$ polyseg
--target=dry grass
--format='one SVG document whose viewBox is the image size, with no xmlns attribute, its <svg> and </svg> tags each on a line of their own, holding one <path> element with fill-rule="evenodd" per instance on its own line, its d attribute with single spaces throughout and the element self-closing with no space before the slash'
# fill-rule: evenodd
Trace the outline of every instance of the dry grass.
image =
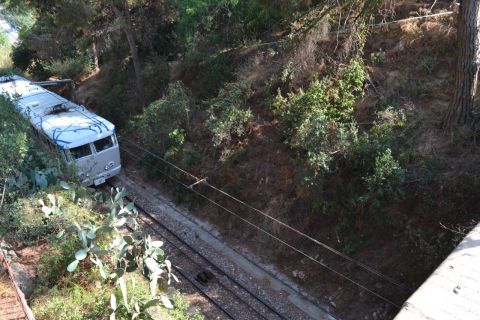
<svg viewBox="0 0 480 320">
<path fill-rule="evenodd" d="M 3 268 L 0 268 L 0 298 L 2 298 L 9 297 L 13 295 L 13 290 L 12 285 L 11 285 L 9 276 Z"/>
<path fill-rule="evenodd" d="M 419 45 L 433 48 L 441 46 L 441 49 L 447 48 L 454 44 L 456 40 L 456 20 L 454 15 L 434 18 L 425 21 L 421 20 L 400 23 L 401 39 L 407 47 L 411 47 Z"/>
<path fill-rule="evenodd" d="M 10 55 L 12 51 L 12 47 L 10 46 L 4 46 L 6 47 L 0 46 L 0 69 L 5 68 L 11 68 L 12 66 L 12 61 Z"/>
<path fill-rule="evenodd" d="M 292 84 L 297 85 L 305 81 L 305 79 L 312 75 L 312 66 L 323 68 L 322 63 L 318 58 L 321 57 L 322 48 L 321 44 L 330 40 L 329 33 L 329 28 L 328 17 L 318 23 L 318 26 L 309 31 L 298 44 L 291 57 L 290 60 L 292 72 L 291 76 Z"/>
</svg>

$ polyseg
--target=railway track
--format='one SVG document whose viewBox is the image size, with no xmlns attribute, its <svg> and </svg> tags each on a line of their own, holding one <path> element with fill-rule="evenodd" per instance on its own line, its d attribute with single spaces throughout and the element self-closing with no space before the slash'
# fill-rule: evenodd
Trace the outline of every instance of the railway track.
<svg viewBox="0 0 480 320">
<path fill-rule="evenodd" d="M 170 254 L 169 258 L 174 266 L 175 273 L 189 285 L 193 289 L 204 297 L 213 308 L 217 310 L 215 318 L 226 319 L 261 319 L 265 320 L 282 319 L 288 318 L 268 302 L 264 299 L 253 292 L 243 284 L 236 280 L 235 277 L 224 270 L 218 265 L 210 260 L 198 250 L 183 240 L 181 236 L 176 233 L 160 221 L 152 214 L 136 203 L 136 207 L 140 213 L 139 218 L 139 222 L 145 227 L 152 231 L 151 237 L 158 237 L 165 242 L 165 249 Z M 116 187 L 111 182 L 107 181 L 107 186 Z M 127 197 L 128 202 L 133 200 Z"/>
</svg>

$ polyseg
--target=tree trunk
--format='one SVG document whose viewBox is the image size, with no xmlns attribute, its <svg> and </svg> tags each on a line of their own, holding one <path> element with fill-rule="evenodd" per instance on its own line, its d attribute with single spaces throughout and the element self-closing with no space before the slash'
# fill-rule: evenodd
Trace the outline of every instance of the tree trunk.
<svg viewBox="0 0 480 320">
<path fill-rule="evenodd" d="M 452 99 L 449 105 L 448 111 L 443 120 L 442 127 L 447 130 L 450 130 L 457 125 L 462 125 L 469 124 L 472 120 L 472 111 L 475 97 L 477 90 L 479 66 L 480 66 L 480 1 L 476 0 L 463 0 L 460 6 L 460 10 L 458 18 L 457 37 L 458 48 L 457 63 L 455 79 L 455 91 Z"/>
<path fill-rule="evenodd" d="M 3 206 L 5 198 L 7 186 L 8 180 L 9 179 L 5 178 L 4 181 L 2 194 L 0 204 L 0 212 L 2 212 L 3 208 Z"/>
<path fill-rule="evenodd" d="M 143 72 L 138 54 L 133 28 L 132 26 L 128 8 L 128 2 L 123 0 L 123 5 L 125 13 L 125 16 L 121 13 L 114 1 L 112 1 L 112 6 L 116 16 L 119 20 L 125 33 L 132 57 L 136 77 L 137 97 L 142 107 L 146 105 L 145 94 L 143 76 Z"/>
<path fill-rule="evenodd" d="M 98 52 L 96 46 L 96 39 L 94 39 L 92 43 L 92 53 L 94 60 L 95 72 L 99 72 L 100 68 L 99 67 L 99 63 Z"/>
</svg>

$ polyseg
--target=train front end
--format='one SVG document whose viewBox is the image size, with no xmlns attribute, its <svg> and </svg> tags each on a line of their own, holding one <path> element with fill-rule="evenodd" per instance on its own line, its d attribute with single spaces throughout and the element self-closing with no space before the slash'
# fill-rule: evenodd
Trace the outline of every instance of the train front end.
<svg viewBox="0 0 480 320">
<path fill-rule="evenodd" d="M 81 106 L 75 105 L 72 109 L 52 116 L 44 122 L 44 129 L 53 140 L 56 145 L 59 145 L 63 152 L 66 161 L 75 171 L 82 184 L 87 185 L 99 185 L 104 183 L 107 179 L 119 174 L 121 167 L 121 163 L 119 146 L 115 131 L 115 126 L 107 120 L 101 117 Z"/>
<path fill-rule="evenodd" d="M 67 159 L 67 162 L 72 164 L 80 181 L 85 185 L 94 185 L 96 186 L 102 184 L 108 179 L 120 173 L 121 169 L 120 155 L 118 142 L 115 134 L 113 132 L 112 134 L 94 141 L 77 146 L 69 149 L 65 149 L 64 152 Z"/>
</svg>

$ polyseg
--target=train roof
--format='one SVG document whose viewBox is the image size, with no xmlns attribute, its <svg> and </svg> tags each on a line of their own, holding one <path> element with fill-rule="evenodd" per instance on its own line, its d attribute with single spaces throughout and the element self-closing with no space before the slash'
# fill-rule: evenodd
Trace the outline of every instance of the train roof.
<svg viewBox="0 0 480 320">
<path fill-rule="evenodd" d="M 112 123 L 90 111 L 83 106 L 78 105 L 40 86 L 33 84 L 28 80 L 19 76 L 5 76 L 0 78 L 0 93 L 10 99 L 21 113 L 28 117 L 32 125 L 48 137 L 62 149 L 67 149 L 76 147 L 111 135 L 114 131 L 115 127 Z"/>
</svg>

